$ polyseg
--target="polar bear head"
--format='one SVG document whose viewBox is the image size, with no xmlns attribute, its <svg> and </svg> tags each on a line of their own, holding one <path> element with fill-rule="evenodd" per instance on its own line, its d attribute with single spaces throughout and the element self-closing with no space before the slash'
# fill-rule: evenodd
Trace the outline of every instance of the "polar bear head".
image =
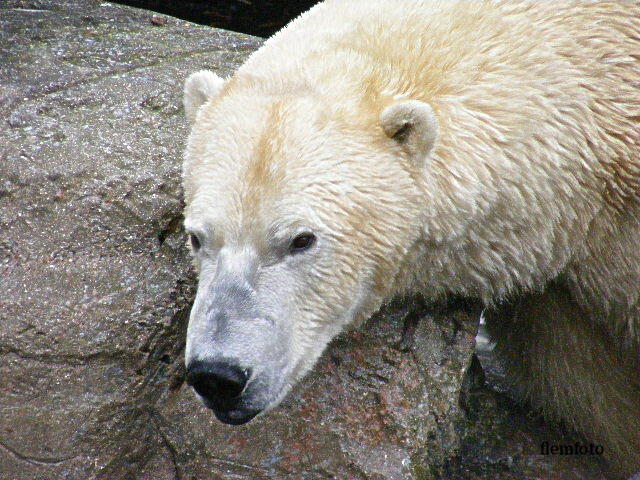
<svg viewBox="0 0 640 480">
<path fill-rule="evenodd" d="M 334 98 L 310 88 L 266 88 L 246 78 L 226 82 L 209 71 L 194 73 L 185 84 L 185 111 L 192 124 L 183 170 L 186 203 L 185 220 L 188 241 L 199 275 L 198 291 L 190 316 L 186 350 L 187 378 L 205 404 L 225 423 L 242 424 L 279 403 L 294 384 L 312 367 L 330 340 L 348 325 L 370 316 L 398 287 L 398 274 L 421 234 L 420 172 L 434 144 L 438 124 L 430 107 L 423 102 L 393 99 L 377 104 L 362 98 Z"/>
</svg>

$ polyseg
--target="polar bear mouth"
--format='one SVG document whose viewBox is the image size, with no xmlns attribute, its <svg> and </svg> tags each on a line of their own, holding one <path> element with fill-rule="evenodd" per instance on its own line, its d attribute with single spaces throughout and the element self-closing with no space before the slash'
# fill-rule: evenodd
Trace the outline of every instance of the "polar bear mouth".
<svg viewBox="0 0 640 480">
<path fill-rule="evenodd" d="M 239 401 L 234 404 L 222 404 L 207 398 L 195 392 L 197 396 L 208 409 L 212 410 L 217 419 L 223 423 L 231 425 L 241 425 L 247 423 L 264 410 L 262 409 L 250 407 L 242 404 L 242 399 L 238 399 Z"/>
<path fill-rule="evenodd" d="M 245 407 L 240 407 L 228 409 L 229 410 L 218 409 L 211 405 L 205 399 L 204 404 L 212 410 L 217 419 L 223 423 L 231 425 L 242 425 L 248 423 L 263 410 L 254 409 Z"/>
</svg>

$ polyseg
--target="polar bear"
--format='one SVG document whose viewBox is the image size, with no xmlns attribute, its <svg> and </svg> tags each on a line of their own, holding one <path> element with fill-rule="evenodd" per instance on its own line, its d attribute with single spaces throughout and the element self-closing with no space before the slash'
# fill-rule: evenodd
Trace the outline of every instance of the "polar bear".
<svg viewBox="0 0 640 480">
<path fill-rule="evenodd" d="M 348 325 L 356 325 L 394 297 L 420 294 L 430 302 L 454 295 L 478 299 L 486 304 L 489 326 L 506 365 L 524 399 L 553 418 L 563 420 L 603 447 L 622 475 L 640 470 L 640 10 L 639 2 L 500 2 L 328 0 L 301 16 L 269 40 L 227 81 L 206 70 L 191 75 L 185 83 L 185 112 L 192 125 L 184 161 L 185 225 L 200 280 L 188 328 L 186 354 L 188 381 L 221 421 L 238 425 L 275 406 L 314 364 L 329 341 Z"/>
</svg>

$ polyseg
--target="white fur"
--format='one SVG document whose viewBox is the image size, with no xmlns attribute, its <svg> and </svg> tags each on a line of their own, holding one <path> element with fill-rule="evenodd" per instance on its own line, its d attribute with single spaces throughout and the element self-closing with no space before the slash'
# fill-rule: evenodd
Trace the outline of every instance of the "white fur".
<svg viewBox="0 0 640 480">
<path fill-rule="evenodd" d="M 617 356 L 636 362 L 640 316 L 640 154 L 639 2 L 517 2 L 432 1 L 328 0 L 306 13 L 270 39 L 236 73 L 222 89 L 193 87 L 211 84 L 203 72 L 186 88 L 185 109 L 192 119 L 198 106 L 216 90 L 220 94 L 201 108 L 189 139 L 183 170 L 187 220 L 206 233 L 201 262 L 214 262 L 224 245 L 248 245 L 257 252 L 255 293 L 265 311 L 273 312 L 289 334 L 280 374 L 290 386 L 312 366 L 330 339 L 349 323 L 368 316 L 393 296 L 419 292 L 433 301 L 451 293 L 480 299 L 488 306 L 542 295 L 539 305 L 562 306 L 563 315 L 548 311 L 550 324 L 573 317 L 605 328 L 614 349 L 634 345 L 632 353 Z M 584 391 L 611 400 L 623 423 L 639 424 L 626 405 L 638 405 L 637 398 L 623 402 L 601 392 L 619 387 L 592 384 L 586 389 L 561 370 L 553 379 L 528 374 L 531 386 L 567 384 L 566 403 L 592 401 Z M 280 254 L 300 227 L 316 233 L 319 242 L 309 252 L 292 257 Z M 601 435 L 628 465 L 640 443 L 619 430 Z M 570 405 L 548 407 L 586 432 L 599 436 L 607 420 L 569 414 Z"/>
<path fill-rule="evenodd" d="M 208 100 L 216 96 L 220 91 L 224 85 L 225 81 L 214 73 L 207 70 L 203 70 L 194 73 L 189 76 L 185 82 L 184 89 L 184 95 L 183 102 L 185 110 L 185 115 L 190 123 L 194 123 L 197 112 L 202 105 Z"/>
<path fill-rule="evenodd" d="M 422 102 L 409 100 L 386 107 L 382 112 L 380 122 L 384 131 L 389 137 L 394 138 L 406 149 L 407 153 L 413 157 L 420 167 L 424 165 L 427 157 L 434 147 L 437 137 L 437 120 L 430 106 Z"/>
</svg>

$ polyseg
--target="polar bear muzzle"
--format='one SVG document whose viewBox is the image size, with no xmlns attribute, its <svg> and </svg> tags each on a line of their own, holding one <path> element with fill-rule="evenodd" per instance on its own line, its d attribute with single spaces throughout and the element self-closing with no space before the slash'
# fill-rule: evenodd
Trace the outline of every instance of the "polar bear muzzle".
<svg viewBox="0 0 640 480">
<path fill-rule="evenodd" d="M 207 267 L 206 259 L 200 274 L 199 285 L 188 328 L 186 350 L 187 382 L 195 391 L 205 405 L 212 410 L 221 422 L 236 425 L 246 423 L 261 412 L 271 407 L 278 400 L 290 371 L 287 330 L 290 330 L 286 317 L 261 300 L 255 283 L 256 255 L 251 249 L 222 248 L 215 257 L 216 269 Z"/>
<path fill-rule="evenodd" d="M 224 359 L 216 361 L 204 361 L 196 360 L 189 365 L 187 377 L 187 383 L 194 388 L 207 407 L 212 409 L 219 420 L 227 424 L 238 425 L 246 423 L 258 414 L 261 410 L 254 408 L 247 407 L 244 402 L 243 393 L 251 374 L 249 369 L 240 369 L 232 360 Z"/>
</svg>

